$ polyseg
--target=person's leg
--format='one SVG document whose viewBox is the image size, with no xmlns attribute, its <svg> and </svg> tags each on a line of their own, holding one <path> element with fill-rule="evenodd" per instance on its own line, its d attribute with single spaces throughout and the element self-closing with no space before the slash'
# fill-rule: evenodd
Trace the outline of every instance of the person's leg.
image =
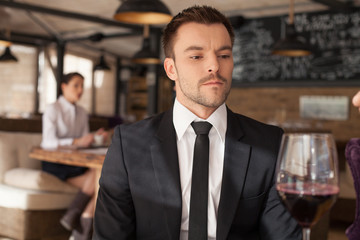
<svg viewBox="0 0 360 240">
<path fill-rule="evenodd" d="M 89 169 L 83 174 L 75 177 L 69 178 L 65 181 L 68 181 L 66 182 L 81 189 L 81 191 L 90 196 L 92 196 L 94 195 L 95 187 L 96 170 L 94 169 Z"/>
<path fill-rule="evenodd" d="M 73 230 L 72 235 L 74 238 L 74 240 L 90 240 L 92 239 L 93 225 L 93 218 L 87 218 L 81 217 L 80 224 L 77 228 Z"/>
<path fill-rule="evenodd" d="M 96 172 L 94 169 L 89 169 L 83 174 L 79 176 L 74 177 L 67 179 L 68 183 L 75 186 L 79 188 L 80 190 L 69 207 L 67 211 L 61 220 L 61 223 L 66 229 L 71 230 L 75 229 L 76 227 L 80 225 L 80 215 L 84 214 L 92 218 L 94 213 L 94 204 L 92 199 L 94 195 L 95 188 L 95 184 Z"/>
<path fill-rule="evenodd" d="M 73 230 L 73 235 L 75 240 L 90 240 L 92 237 L 92 229 L 93 219 L 95 207 L 95 189 L 96 171 L 93 169 L 89 169 L 86 173 L 80 176 L 68 179 L 68 183 L 69 183 L 80 188 L 82 192 L 90 196 L 92 196 L 90 201 L 87 204 L 85 208 L 82 212 L 81 217 L 79 221 L 79 225 Z"/>
<path fill-rule="evenodd" d="M 87 218 L 93 218 L 95 209 L 95 204 L 96 200 L 95 198 L 95 194 L 94 194 L 91 199 L 88 203 L 82 214 L 82 217 Z"/>
</svg>

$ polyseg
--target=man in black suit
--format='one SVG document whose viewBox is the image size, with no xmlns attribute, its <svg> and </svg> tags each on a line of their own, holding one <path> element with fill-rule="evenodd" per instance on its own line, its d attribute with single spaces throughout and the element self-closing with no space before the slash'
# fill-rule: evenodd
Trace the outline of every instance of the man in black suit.
<svg viewBox="0 0 360 240">
<path fill-rule="evenodd" d="M 164 68 L 169 78 L 175 82 L 176 98 L 173 108 L 166 112 L 133 124 L 121 125 L 115 129 L 114 136 L 103 166 L 95 215 L 94 239 L 140 239 L 179 240 L 188 239 L 191 184 L 192 175 L 193 149 L 196 136 L 190 123 L 200 121 L 206 121 L 212 124 L 210 132 L 207 226 L 207 239 L 239 239 L 250 240 L 254 239 L 277 240 L 301 239 L 301 230 L 282 205 L 275 189 L 275 168 L 278 151 L 283 131 L 279 128 L 261 123 L 231 111 L 225 104 L 231 85 L 233 65 L 232 50 L 234 35 L 231 25 L 223 15 L 213 8 L 205 6 L 194 6 L 183 11 L 173 18 L 164 31 L 163 40 L 165 55 Z"/>
</svg>

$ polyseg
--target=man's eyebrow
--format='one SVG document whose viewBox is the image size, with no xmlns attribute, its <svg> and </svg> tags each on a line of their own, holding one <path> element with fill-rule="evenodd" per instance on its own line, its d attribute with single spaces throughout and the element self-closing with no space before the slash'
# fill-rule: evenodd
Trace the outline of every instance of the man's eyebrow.
<svg viewBox="0 0 360 240">
<path fill-rule="evenodd" d="M 203 47 L 197 46 L 191 46 L 187 48 L 186 48 L 184 52 L 195 50 L 203 50 Z"/>
<path fill-rule="evenodd" d="M 203 50 L 203 47 L 197 46 L 188 46 L 190 47 L 186 48 L 184 52 L 196 50 Z M 228 45 L 225 45 L 221 47 L 216 51 L 231 50 L 232 50 L 232 47 Z"/>
<path fill-rule="evenodd" d="M 223 46 L 216 51 L 228 50 L 232 50 L 232 47 L 228 45 L 225 45 Z"/>
</svg>

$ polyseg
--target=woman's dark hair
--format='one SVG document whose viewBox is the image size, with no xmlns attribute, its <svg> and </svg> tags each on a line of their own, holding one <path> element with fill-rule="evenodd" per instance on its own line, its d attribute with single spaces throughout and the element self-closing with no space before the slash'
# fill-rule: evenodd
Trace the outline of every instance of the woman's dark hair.
<svg viewBox="0 0 360 240">
<path fill-rule="evenodd" d="M 214 8 L 209 6 L 198 6 L 194 6 L 186 9 L 176 15 L 170 22 L 166 27 L 163 32 L 163 37 L 162 41 L 165 54 L 166 57 L 174 58 L 173 53 L 173 49 L 174 41 L 178 28 L 182 25 L 186 23 L 193 22 L 203 24 L 214 24 L 219 23 L 224 25 L 228 32 L 230 36 L 233 45 L 234 39 L 234 34 L 232 26 L 228 19 L 224 15 Z"/>
<path fill-rule="evenodd" d="M 68 84 L 71 80 L 72 78 L 76 76 L 81 78 L 84 79 L 83 75 L 79 74 L 81 73 L 76 72 L 72 72 L 70 73 L 69 73 L 63 76 L 62 80 L 61 78 L 61 83 L 63 83 Z"/>
<path fill-rule="evenodd" d="M 79 77 L 83 79 L 84 79 L 84 76 L 77 72 L 73 72 L 69 73 L 63 76 L 62 80 L 61 78 L 61 83 L 59 84 L 67 84 L 75 77 Z M 63 92 L 61 86 L 60 89 L 60 95 L 63 95 Z"/>
</svg>

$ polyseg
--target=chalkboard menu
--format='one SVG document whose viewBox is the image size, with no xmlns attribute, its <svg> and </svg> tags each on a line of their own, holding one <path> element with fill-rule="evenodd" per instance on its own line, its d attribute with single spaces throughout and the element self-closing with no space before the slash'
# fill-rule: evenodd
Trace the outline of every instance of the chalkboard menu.
<svg viewBox="0 0 360 240">
<path fill-rule="evenodd" d="M 305 57 L 287 57 L 272 55 L 271 53 L 273 45 L 281 38 L 285 37 L 285 29 L 288 16 L 259 18 L 260 19 L 248 19 L 239 27 L 235 26 L 235 41 L 233 50 L 234 58 L 233 85 L 240 85 L 246 84 L 253 85 L 270 84 L 284 85 L 288 84 L 293 85 L 297 84 L 354 85 L 360 85 L 360 9 L 355 9 L 357 10 L 350 13 L 343 13 L 327 11 L 295 14 L 294 23 L 296 31 L 300 37 L 304 38 L 315 50 L 313 54 Z"/>
</svg>

